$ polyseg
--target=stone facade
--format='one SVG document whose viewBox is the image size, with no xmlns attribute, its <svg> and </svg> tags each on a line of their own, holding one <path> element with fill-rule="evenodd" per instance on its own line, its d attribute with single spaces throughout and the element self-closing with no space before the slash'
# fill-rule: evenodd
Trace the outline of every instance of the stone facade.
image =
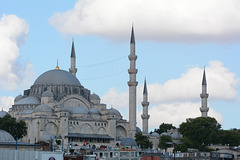
<svg viewBox="0 0 240 160">
<path fill-rule="evenodd" d="M 69 72 L 62 70 L 57 66 L 56 69 L 50 70 L 44 73 L 37 78 L 34 83 L 29 89 L 25 90 L 23 95 L 20 95 L 15 98 L 14 103 L 8 113 L 19 120 L 23 120 L 26 122 L 28 129 L 28 134 L 20 141 L 31 143 L 35 143 L 35 138 L 39 141 L 48 141 L 52 138 L 61 140 L 66 148 L 69 143 L 73 143 L 76 145 L 82 145 L 84 141 L 88 143 L 92 146 L 98 147 L 102 145 L 112 146 L 120 143 L 123 138 L 129 137 L 129 122 L 123 119 L 121 113 L 117 110 L 113 108 L 107 108 L 106 104 L 101 103 L 100 97 L 96 94 L 85 88 L 82 85 L 76 77 L 75 58 L 74 42 L 73 44 L 71 58 L 71 65 Z"/>
</svg>

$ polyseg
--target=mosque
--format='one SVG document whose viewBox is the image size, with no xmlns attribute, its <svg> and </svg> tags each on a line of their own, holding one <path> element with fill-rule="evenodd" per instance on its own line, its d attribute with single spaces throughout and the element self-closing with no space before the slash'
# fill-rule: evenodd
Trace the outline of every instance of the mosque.
<svg viewBox="0 0 240 160">
<path fill-rule="evenodd" d="M 34 83 L 29 89 L 24 90 L 23 95 L 19 95 L 14 99 L 14 103 L 7 113 L 16 118 L 16 119 L 25 121 L 28 129 L 27 131 L 27 135 L 21 139 L 22 142 L 31 143 L 35 143 L 35 141 L 49 141 L 51 138 L 56 139 L 61 141 L 64 148 L 70 143 L 80 146 L 85 142 L 95 147 L 100 147 L 101 145 L 110 146 L 119 145 L 124 138 L 130 138 L 135 139 L 135 134 L 139 132 L 149 136 L 154 145 L 154 148 L 158 148 L 159 135 L 155 133 L 151 135 L 148 134 L 148 120 L 150 116 L 148 113 L 148 108 L 149 104 L 148 99 L 148 95 L 146 79 L 144 83 L 142 107 L 142 132 L 136 125 L 136 90 L 138 83 L 136 80 L 136 75 L 138 71 L 136 68 L 137 55 L 135 53 L 135 43 L 134 30 L 132 26 L 130 42 L 130 54 L 128 58 L 130 62 L 130 68 L 128 69 L 129 79 L 128 83 L 129 89 L 129 120 L 124 119 L 119 111 L 113 108 L 110 108 L 103 104 L 99 96 L 83 86 L 76 77 L 77 68 L 76 67 L 76 56 L 74 44 L 74 40 L 72 43 L 71 53 L 70 58 L 71 58 L 69 71 L 61 70 L 57 65 L 55 69 L 47 71 L 39 76 Z M 208 95 L 206 91 L 206 85 L 205 70 L 204 70 L 202 94 L 201 93 L 202 103 L 200 110 L 205 118 L 208 112 L 207 103 Z M 1 114 L 7 114 L 3 110 Z"/>
<path fill-rule="evenodd" d="M 119 144 L 122 139 L 129 137 L 134 139 L 136 132 L 140 132 L 140 129 L 136 127 L 136 88 L 138 84 L 136 77 L 137 71 L 136 66 L 135 43 L 134 30 L 132 27 L 130 42 L 130 55 L 128 56 L 130 63 L 130 68 L 128 69 L 129 77 L 128 85 L 129 87 L 129 121 L 124 119 L 119 111 L 113 108 L 110 108 L 103 104 L 99 96 L 83 86 L 76 77 L 77 68 L 76 67 L 76 56 L 74 44 L 73 40 L 70 58 L 71 56 L 71 63 L 69 71 L 62 70 L 57 66 L 55 69 L 47 71 L 39 76 L 31 87 L 23 92 L 23 95 L 19 95 L 14 99 L 14 103 L 9 110 L 9 114 L 19 120 L 24 120 L 28 128 L 27 135 L 22 140 L 23 142 L 34 143 L 36 137 L 36 141 L 47 140 L 51 138 L 62 140 L 65 147 L 69 142 L 73 142 L 78 145 L 81 145 L 86 142 L 93 146 L 99 147 L 101 145 L 106 145 L 111 146 Z M 148 134 L 148 121 L 149 117 L 148 112 L 148 107 L 146 82 L 145 80 L 143 107 L 144 112 L 142 116 L 143 122 L 143 133 Z"/>
</svg>

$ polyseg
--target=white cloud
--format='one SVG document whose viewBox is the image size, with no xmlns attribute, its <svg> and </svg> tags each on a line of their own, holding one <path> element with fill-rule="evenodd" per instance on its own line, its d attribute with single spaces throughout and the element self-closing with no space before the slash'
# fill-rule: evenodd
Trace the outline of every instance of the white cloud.
<svg viewBox="0 0 240 160">
<path fill-rule="evenodd" d="M 201 116 L 200 110 L 201 102 L 200 96 L 203 73 L 203 69 L 196 67 L 187 69 L 186 73 L 183 73 L 180 78 L 168 80 L 167 82 L 162 85 L 157 83 L 153 84 L 148 84 L 148 96 L 150 104 L 149 109 L 149 113 L 150 117 L 149 122 L 149 128 L 156 128 L 162 123 L 171 123 L 176 126 L 177 126 L 186 120 L 186 118 L 192 118 Z M 209 96 L 208 101 L 212 102 L 218 100 L 228 101 L 229 100 L 237 100 L 237 86 L 240 82 L 236 75 L 223 66 L 223 64 L 219 61 L 210 61 L 209 66 L 205 68 L 206 72 L 207 85 Z M 111 104 L 117 108 L 117 109 L 121 109 L 125 108 L 124 117 L 128 117 L 127 113 L 128 111 L 128 92 L 117 92 L 116 89 L 110 89 L 102 98 L 103 103 Z M 142 126 L 141 118 L 142 110 L 141 106 L 143 85 L 139 85 L 137 90 L 138 92 L 137 96 L 138 108 L 137 118 L 138 126 Z M 209 105 L 208 107 L 210 108 L 208 115 L 216 118 L 219 123 L 223 123 L 223 119 L 221 114 L 216 111 Z"/>
<path fill-rule="evenodd" d="M 226 42 L 240 40 L 240 1 L 238 0 L 186 0 L 137 0 L 85 0 L 80 0 L 75 4 L 74 8 L 62 13 L 56 13 L 49 19 L 49 23 L 59 31 L 65 34 L 90 35 L 95 35 L 116 40 L 128 40 L 130 27 L 133 21 L 137 34 L 137 39 L 161 41 L 167 42 L 170 41 L 193 42 Z"/>
<path fill-rule="evenodd" d="M 12 107 L 14 99 L 13 97 L 9 97 L 3 96 L 5 97 L 0 97 L 0 105 L 2 108 L 0 108 L 2 110 L 3 109 L 4 111 L 8 111 L 10 107 L 11 108 Z"/>
<path fill-rule="evenodd" d="M 14 90 L 29 83 L 34 74 L 32 64 L 29 62 L 22 63 L 20 60 L 19 46 L 23 44 L 28 34 L 29 29 L 28 25 L 25 21 L 25 20 L 20 18 L 15 15 L 3 15 L 0 20 L 0 88 L 2 88 L 5 90 Z"/>
</svg>

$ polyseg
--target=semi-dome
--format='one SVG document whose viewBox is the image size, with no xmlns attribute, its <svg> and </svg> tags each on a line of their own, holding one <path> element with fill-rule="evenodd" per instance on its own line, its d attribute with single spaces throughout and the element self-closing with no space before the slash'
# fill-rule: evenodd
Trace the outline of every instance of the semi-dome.
<svg viewBox="0 0 240 160">
<path fill-rule="evenodd" d="M 23 98 L 23 97 L 20 93 L 19 95 L 15 97 L 14 102 L 16 102 Z"/>
<path fill-rule="evenodd" d="M 94 93 L 90 95 L 90 100 L 100 100 L 100 97 L 96 94 Z"/>
<path fill-rule="evenodd" d="M 38 77 L 34 83 L 34 85 L 72 85 L 81 86 L 80 82 L 79 81 L 75 76 L 68 72 L 64 70 L 56 69 L 52 70 L 50 70 L 44 73 Z"/>
<path fill-rule="evenodd" d="M 33 110 L 21 110 L 18 114 L 18 115 L 31 114 L 35 111 Z"/>
<path fill-rule="evenodd" d="M 55 95 L 50 91 L 45 91 L 44 93 L 43 91 L 42 97 L 53 97 Z"/>
<path fill-rule="evenodd" d="M 1 112 L 0 110 L 0 118 L 4 117 L 7 113 L 7 112 L 2 110 Z"/>
<path fill-rule="evenodd" d="M 174 140 L 179 140 L 183 137 L 182 136 L 180 133 L 176 132 L 173 132 L 175 133 L 171 134 L 171 138 Z"/>
<path fill-rule="evenodd" d="M 142 133 L 141 129 L 138 127 L 136 127 L 136 133 Z"/>
<path fill-rule="evenodd" d="M 35 112 L 52 112 L 51 106 L 50 108 L 48 105 L 42 104 L 38 106 L 37 106 L 34 111 Z"/>
<path fill-rule="evenodd" d="M 38 98 L 34 96 L 31 96 L 21 99 L 15 103 L 15 105 L 24 104 L 40 104 L 40 102 Z"/>
<path fill-rule="evenodd" d="M 121 146 L 137 146 L 137 144 L 135 140 L 131 138 L 126 138 L 122 139 L 122 141 L 120 143 Z"/>
<path fill-rule="evenodd" d="M 11 134 L 5 131 L 0 129 L 0 142 L 14 142 L 15 141 Z"/>
<path fill-rule="evenodd" d="M 92 108 L 88 111 L 92 114 L 99 114 L 99 110 L 95 108 Z"/>
<path fill-rule="evenodd" d="M 120 112 L 117 110 L 113 108 L 109 109 L 109 114 L 114 115 L 121 116 Z"/>
<path fill-rule="evenodd" d="M 157 137 L 160 135 L 156 132 L 154 132 L 150 135 Z"/>
<path fill-rule="evenodd" d="M 88 112 L 85 108 L 81 106 L 76 106 L 78 107 L 74 107 L 71 111 L 71 114 L 88 114 Z"/>
</svg>

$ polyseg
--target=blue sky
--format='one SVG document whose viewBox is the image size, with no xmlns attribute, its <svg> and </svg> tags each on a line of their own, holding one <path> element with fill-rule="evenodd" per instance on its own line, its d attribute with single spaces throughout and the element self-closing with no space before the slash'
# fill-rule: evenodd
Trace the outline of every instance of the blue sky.
<svg viewBox="0 0 240 160">
<path fill-rule="evenodd" d="M 145 76 L 147 80 L 149 97 L 150 131 L 162 123 L 172 123 L 177 126 L 187 118 L 200 116 L 199 108 L 201 104 L 200 98 L 202 74 L 205 65 L 209 93 L 208 104 L 210 108 L 209 115 L 215 117 L 222 125 L 223 129 L 240 128 L 240 124 L 236 122 L 240 112 L 239 94 L 240 84 L 239 78 L 240 74 L 239 65 L 240 53 L 240 2 L 236 0 L 214 0 L 210 2 L 206 0 L 197 0 L 193 1 L 185 0 L 160 1 L 154 0 L 131 1 L 123 0 L 75 0 L 61 1 L 57 0 L 47 1 L 30 1 L 2 0 L 0 4 L 0 104 L 6 111 L 11 105 L 15 96 L 23 94 L 23 90 L 29 88 L 37 77 L 46 71 L 55 68 L 58 59 L 60 69 L 68 70 L 70 63 L 70 54 L 72 38 L 74 38 L 77 57 L 77 76 L 83 86 L 100 96 L 103 103 L 106 103 L 108 108 L 112 106 L 120 110 L 124 117 L 128 120 L 128 75 L 129 61 L 127 57 L 130 53 L 129 48 L 130 31 L 133 23 L 135 31 L 137 60 L 138 99 L 138 124 L 141 128 L 141 115 L 142 87 Z"/>
</svg>

